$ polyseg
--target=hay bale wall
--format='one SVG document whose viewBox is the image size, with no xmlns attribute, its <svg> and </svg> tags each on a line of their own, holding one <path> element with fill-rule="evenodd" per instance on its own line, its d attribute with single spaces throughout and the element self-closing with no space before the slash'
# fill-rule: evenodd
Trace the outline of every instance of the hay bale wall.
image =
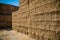
<svg viewBox="0 0 60 40">
<path fill-rule="evenodd" d="M 60 36 L 59 37 L 60 32 L 59 34 L 60 30 L 59 32 L 60 28 L 60 17 L 59 19 L 60 13 L 60 1 L 58 0 L 20 0 L 20 6 L 18 11 L 13 12 L 12 19 L 12 25 L 13 29 L 17 31 L 27 35 L 31 37 L 36 39 L 37 40 L 59 40 Z"/>
</svg>

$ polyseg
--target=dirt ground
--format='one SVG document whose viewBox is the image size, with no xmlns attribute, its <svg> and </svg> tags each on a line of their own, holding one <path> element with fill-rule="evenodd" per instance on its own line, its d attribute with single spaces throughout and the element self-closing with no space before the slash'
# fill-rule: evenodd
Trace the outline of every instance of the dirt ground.
<svg viewBox="0 0 60 40">
<path fill-rule="evenodd" d="M 28 36 L 17 32 L 13 30 L 0 30 L 0 40 L 36 40 L 34 39 L 33 39 L 29 37 Z"/>
</svg>

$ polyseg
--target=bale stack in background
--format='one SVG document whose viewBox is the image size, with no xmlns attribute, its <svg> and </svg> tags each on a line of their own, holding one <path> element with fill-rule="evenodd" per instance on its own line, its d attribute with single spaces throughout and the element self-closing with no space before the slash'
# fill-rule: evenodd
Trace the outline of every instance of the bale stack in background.
<svg viewBox="0 0 60 40">
<path fill-rule="evenodd" d="M 12 12 L 18 9 L 18 7 L 15 7 L 15 6 L 2 3 L 0 3 L 0 29 L 3 28 L 8 28 L 12 27 Z"/>
<path fill-rule="evenodd" d="M 12 19 L 12 23 L 13 29 L 17 31 L 27 35 L 31 37 L 36 39 L 37 40 L 59 40 L 60 38 L 60 17 L 59 19 L 60 13 L 60 1 L 58 0 L 20 0 L 20 6 L 18 11 L 14 12 L 13 11 Z"/>
</svg>

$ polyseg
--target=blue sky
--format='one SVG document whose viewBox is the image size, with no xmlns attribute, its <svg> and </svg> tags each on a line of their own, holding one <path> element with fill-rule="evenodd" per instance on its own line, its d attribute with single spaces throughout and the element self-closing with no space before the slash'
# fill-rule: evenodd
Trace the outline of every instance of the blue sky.
<svg viewBox="0 0 60 40">
<path fill-rule="evenodd" d="M 0 3 L 11 4 L 9 5 L 19 6 L 19 0 L 0 0 Z"/>
</svg>

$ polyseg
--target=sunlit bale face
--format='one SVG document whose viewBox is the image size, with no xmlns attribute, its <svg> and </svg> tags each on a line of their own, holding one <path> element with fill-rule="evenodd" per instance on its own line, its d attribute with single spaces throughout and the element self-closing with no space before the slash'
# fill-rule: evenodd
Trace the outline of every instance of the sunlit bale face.
<svg viewBox="0 0 60 40">
<path fill-rule="evenodd" d="M 60 24 L 59 20 L 59 16 L 58 16 L 60 12 L 60 11 L 58 11 L 60 8 L 60 7 L 57 6 L 60 4 L 60 2 L 57 2 L 57 0 L 32 0 L 34 1 L 30 0 L 31 2 L 30 3 L 26 0 L 20 0 L 20 4 L 21 2 L 18 13 L 17 11 L 15 12 L 13 12 L 13 20 L 12 18 L 13 22 L 12 24 L 13 24 L 12 28 L 13 26 L 13 29 L 21 33 L 26 34 L 32 38 L 39 40 L 58 40 L 57 37 L 56 31 L 59 30 L 60 30 L 59 22 Z"/>
</svg>

